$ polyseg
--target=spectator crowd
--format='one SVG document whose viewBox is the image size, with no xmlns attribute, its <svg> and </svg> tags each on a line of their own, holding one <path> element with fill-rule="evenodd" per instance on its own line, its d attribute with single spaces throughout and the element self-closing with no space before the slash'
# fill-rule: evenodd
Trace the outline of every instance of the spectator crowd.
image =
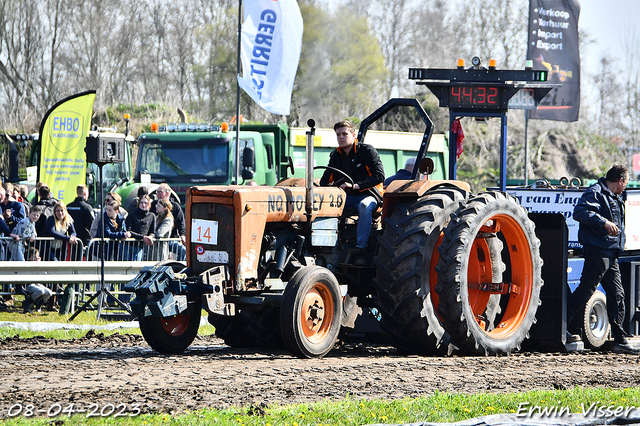
<svg viewBox="0 0 640 426">
<path fill-rule="evenodd" d="M 26 185 L 13 185 L 5 181 L 0 189 L 0 203 L 3 207 L 0 225 L 0 259 L 17 261 L 58 260 L 81 260 L 101 258 L 100 245 L 95 239 L 105 238 L 104 260 L 140 261 L 156 261 L 169 258 L 171 252 L 176 260 L 184 260 L 186 256 L 186 231 L 185 216 L 181 206 L 170 198 L 172 191 L 168 184 L 160 184 L 153 199 L 146 187 L 140 187 L 134 200 L 124 209 L 119 193 L 109 193 L 105 196 L 102 217 L 87 201 L 89 194 L 87 185 L 78 185 L 75 200 L 67 205 L 62 201 L 54 198 L 48 185 L 40 182 L 36 187 L 36 196 L 33 204 L 27 199 L 28 191 Z M 25 312 L 34 303 L 37 309 L 50 297 L 51 291 L 35 284 L 27 287 L 17 286 L 14 291 L 26 297 Z M 41 241 L 35 242 L 38 237 L 51 237 Z"/>
</svg>

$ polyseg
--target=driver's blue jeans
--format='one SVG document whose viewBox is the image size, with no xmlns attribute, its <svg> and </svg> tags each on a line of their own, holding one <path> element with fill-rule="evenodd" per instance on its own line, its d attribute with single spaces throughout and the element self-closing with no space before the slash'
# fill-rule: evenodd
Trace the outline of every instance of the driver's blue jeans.
<svg viewBox="0 0 640 426">
<path fill-rule="evenodd" d="M 372 225 L 372 217 L 373 213 L 377 207 L 377 201 L 372 195 L 364 195 L 360 196 L 347 196 L 345 204 L 345 212 L 356 212 L 359 217 L 357 227 L 357 238 L 356 247 L 363 249 L 367 247 L 369 237 Z"/>
</svg>

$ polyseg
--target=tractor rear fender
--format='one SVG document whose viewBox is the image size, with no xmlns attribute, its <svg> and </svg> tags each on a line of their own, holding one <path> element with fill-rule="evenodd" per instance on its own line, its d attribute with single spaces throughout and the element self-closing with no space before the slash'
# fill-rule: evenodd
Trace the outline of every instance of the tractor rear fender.
<svg viewBox="0 0 640 426">
<path fill-rule="evenodd" d="M 400 201 L 405 202 L 410 198 L 417 199 L 429 191 L 439 188 L 448 187 L 456 187 L 466 191 L 470 191 L 470 187 L 468 183 L 463 181 L 445 180 L 397 180 L 391 182 L 385 190 L 383 202 L 383 206 L 382 217 L 384 218 L 392 214 L 394 205 Z"/>
</svg>

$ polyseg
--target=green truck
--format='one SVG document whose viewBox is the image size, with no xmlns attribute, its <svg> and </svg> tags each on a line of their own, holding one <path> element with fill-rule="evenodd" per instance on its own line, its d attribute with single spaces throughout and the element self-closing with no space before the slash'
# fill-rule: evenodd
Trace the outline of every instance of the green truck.
<svg viewBox="0 0 640 426">
<path fill-rule="evenodd" d="M 145 185 L 152 194 L 160 183 L 168 183 L 183 204 L 187 188 L 197 185 L 224 185 L 235 184 L 235 129 L 199 123 L 180 123 L 157 127 L 157 131 L 142 134 L 137 138 L 138 150 L 134 178 L 119 185 L 117 191 L 123 198 L 123 205 L 127 206 L 136 197 L 138 186 Z M 272 186 L 285 177 L 304 177 L 306 159 L 305 155 L 306 129 L 289 127 L 283 123 L 275 125 L 240 125 L 240 184 L 254 183 Z M 366 143 L 377 147 L 388 177 L 404 166 L 405 159 L 416 156 L 424 135 L 417 133 L 377 131 L 370 130 L 367 134 Z M 445 179 L 448 160 L 447 142 L 444 135 L 433 135 L 427 155 L 434 160 L 435 170 L 430 179 Z M 317 129 L 314 141 L 315 148 L 314 165 L 326 165 L 331 151 L 338 146 L 333 129 Z M 323 170 L 316 170 L 315 177 L 319 178 Z"/>
</svg>

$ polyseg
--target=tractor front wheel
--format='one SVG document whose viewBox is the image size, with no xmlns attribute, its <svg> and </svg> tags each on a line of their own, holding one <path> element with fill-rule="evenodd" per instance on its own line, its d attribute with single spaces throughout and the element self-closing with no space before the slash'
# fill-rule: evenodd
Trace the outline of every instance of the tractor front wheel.
<svg viewBox="0 0 640 426">
<path fill-rule="evenodd" d="M 327 354 L 333 347 L 337 339 L 341 326 L 343 309 L 340 288 L 336 278 L 328 269 L 317 266 L 311 266 L 300 269 L 289 282 L 285 290 L 280 315 L 280 321 L 283 341 L 288 349 L 296 356 L 300 358 L 318 358 Z"/>
</svg>

